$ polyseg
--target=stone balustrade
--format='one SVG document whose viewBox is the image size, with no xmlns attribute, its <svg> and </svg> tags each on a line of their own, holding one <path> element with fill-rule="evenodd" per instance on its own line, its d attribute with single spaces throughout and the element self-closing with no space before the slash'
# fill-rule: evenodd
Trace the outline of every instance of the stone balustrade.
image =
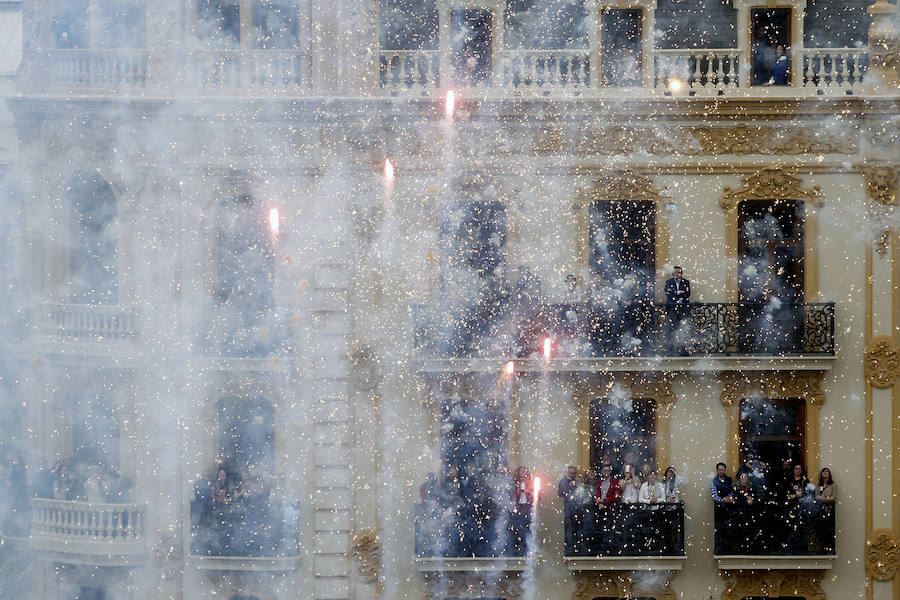
<svg viewBox="0 0 900 600">
<path fill-rule="evenodd" d="M 43 304 L 37 308 L 33 314 L 33 321 L 39 332 L 50 336 L 68 338 L 125 339 L 137 337 L 139 332 L 139 314 L 136 309 L 110 305 L 60 304 Z"/>
</svg>

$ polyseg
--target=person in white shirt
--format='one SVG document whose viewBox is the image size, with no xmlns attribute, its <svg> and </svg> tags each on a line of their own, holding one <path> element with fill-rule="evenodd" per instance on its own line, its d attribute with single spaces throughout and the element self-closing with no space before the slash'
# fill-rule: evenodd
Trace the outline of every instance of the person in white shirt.
<svg viewBox="0 0 900 600">
<path fill-rule="evenodd" d="M 656 471 L 652 471 L 647 475 L 647 480 L 641 485 L 639 493 L 639 503 L 655 505 L 666 501 L 664 484 L 658 482 L 658 477 Z"/>
<path fill-rule="evenodd" d="M 634 504 L 639 502 L 641 481 L 634 471 L 634 468 L 630 465 L 626 464 L 623 473 L 623 478 L 620 482 L 622 492 L 621 503 L 627 503 Z"/>
</svg>

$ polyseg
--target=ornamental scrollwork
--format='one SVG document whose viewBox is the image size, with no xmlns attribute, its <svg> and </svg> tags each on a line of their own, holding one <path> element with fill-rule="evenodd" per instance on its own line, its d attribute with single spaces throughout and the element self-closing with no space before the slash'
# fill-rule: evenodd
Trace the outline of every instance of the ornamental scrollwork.
<svg viewBox="0 0 900 600">
<path fill-rule="evenodd" d="M 865 176 L 868 198 L 874 202 L 886 207 L 895 206 L 898 204 L 898 177 L 900 177 L 900 173 L 896 167 L 882 166 L 865 167 L 863 171 Z"/>
<path fill-rule="evenodd" d="M 423 600 L 442 600 L 446 598 L 473 599 L 485 597 L 502 597 L 508 600 L 521 600 L 523 593 L 518 573 L 508 572 L 500 572 L 494 576 L 486 574 L 459 572 L 441 572 L 439 573 L 425 573 L 425 579 L 426 589 Z"/>
<path fill-rule="evenodd" d="M 618 171 L 612 171 L 601 174 L 595 181 L 593 187 L 586 193 L 582 194 L 580 204 L 588 204 L 599 201 L 613 202 L 622 201 L 633 201 L 640 200 L 658 202 L 663 202 L 670 200 L 653 186 L 653 182 L 648 176 L 637 173 L 629 169 Z"/>
<path fill-rule="evenodd" d="M 879 529 L 872 532 L 866 542 L 865 568 L 867 576 L 877 581 L 887 581 L 892 580 L 900 567 L 900 548 L 892 530 L 888 529 Z"/>
<path fill-rule="evenodd" d="M 740 372 L 729 371 L 721 373 L 720 378 L 724 384 L 720 402 L 725 406 L 731 406 L 742 399 L 750 397 L 762 397 L 771 399 L 784 398 L 801 398 L 810 404 L 819 406 L 824 404 L 826 396 L 820 385 L 825 373 L 817 371 L 808 371 L 747 374 Z"/>
<path fill-rule="evenodd" d="M 818 186 L 808 189 L 803 187 L 801 179 L 790 174 L 780 169 L 772 169 L 766 168 L 742 178 L 744 186 L 737 189 L 725 188 L 720 200 L 720 206 L 727 212 L 731 212 L 737 209 L 738 205 L 745 200 L 764 200 L 787 199 L 799 200 L 820 207 L 824 197 L 822 190 Z"/>
<path fill-rule="evenodd" d="M 887 388 L 893 386 L 900 375 L 900 349 L 890 336 L 880 335 L 871 339 L 866 346 L 864 364 L 866 381 L 877 388 Z"/>
<path fill-rule="evenodd" d="M 654 572 L 651 577 L 645 572 L 587 571 L 577 571 L 573 574 L 576 580 L 576 589 L 572 596 L 572 600 L 593 600 L 599 597 L 632 598 L 639 597 L 657 600 L 676 600 L 677 596 L 671 587 L 672 572 Z"/>
<path fill-rule="evenodd" d="M 362 529 L 354 534 L 351 541 L 351 554 L 356 561 L 358 566 L 358 572 L 362 580 L 367 583 L 372 583 L 378 578 L 381 566 L 381 546 L 376 533 L 374 529 Z"/>
<path fill-rule="evenodd" d="M 726 581 L 726 589 L 722 595 L 722 600 L 742 600 L 747 597 L 761 597 L 772 598 L 797 597 L 806 600 L 826 600 L 826 596 L 820 585 L 822 571 L 805 570 L 793 572 L 750 570 L 724 571 L 720 574 Z"/>
</svg>

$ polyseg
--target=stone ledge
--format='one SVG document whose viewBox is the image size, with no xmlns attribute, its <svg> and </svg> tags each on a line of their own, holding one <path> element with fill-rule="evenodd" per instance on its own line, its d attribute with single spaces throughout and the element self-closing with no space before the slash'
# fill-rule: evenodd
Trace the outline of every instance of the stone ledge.
<svg viewBox="0 0 900 600">
<path fill-rule="evenodd" d="M 275 571 L 282 572 L 296 570 L 300 562 L 300 556 L 276 557 L 242 557 L 208 556 L 191 555 L 189 560 L 194 567 L 200 570 L 231 571 Z"/>
<path fill-rule="evenodd" d="M 475 573 L 488 572 L 522 572 L 530 565 L 534 564 L 535 558 L 515 557 L 447 557 L 429 558 L 417 557 L 413 560 L 418 572 L 471 572 Z"/>
<path fill-rule="evenodd" d="M 837 555 L 822 555 L 812 556 L 808 555 L 788 556 L 742 555 L 714 555 L 719 570 L 784 570 L 828 570 L 832 569 L 833 562 L 837 559 Z"/>
<path fill-rule="evenodd" d="M 656 570 L 673 571 L 681 570 L 686 560 L 686 556 L 640 556 L 636 557 L 564 557 L 563 559 L 569 571 L 652 571 Z"/>
</svg>

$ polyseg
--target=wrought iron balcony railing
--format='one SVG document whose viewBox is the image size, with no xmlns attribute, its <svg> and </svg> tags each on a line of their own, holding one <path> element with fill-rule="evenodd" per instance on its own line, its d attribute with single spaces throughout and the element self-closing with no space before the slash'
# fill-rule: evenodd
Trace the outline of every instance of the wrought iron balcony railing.
<svg viewBox="0 0 900 600">
<path fill-rule="evenodd" d="M 835 554 L 836 541 L 835 518 L 835 504 L 817 501 L 809 496 L 788 503 L 768 501 L 741 507 L 723 503 L 717 504 L 715 508 L 715 555 L 777 555 L 786 556 L 807 555 L 830 556 Z"/>
<path fill-rule="evenodd" d="M 582 505 L 566 507 L 565 528 L 565 556 L 595 557 L 684 556 L 684 503 L 642 504 L 614 504 L 602 509 L 592 501 Z"/>
<path fill-rule="evenodd" d="M 552 337 L 557 357 L 676 356 L 725 356 L 729 355 L 778 356 L 807 355 L 830 356 L 834 354 L 835 303 L 693 303 L 676 308 L 665 304 L 635 303 L 598 307 L 587 303 L 530 305 L 507 298 L 478 302 L 463 309 L 440 314 L 434 307 L 419 307 L 415 315 L 415 341 L 423 356 L 431 358 L 527 356 L 540 351 L 545 338 Z"/>
<path fill-rule="evenodd" d="M 427 558 L 508 557 L 525 557 L 532 525 L 532 515 L 530 509 L 522 513 L 504 510 L 490 498 L 484 498 L 477 502 L 465 502 L 460 499 L 455 503 L 435 501 L 415 504 L 415 552 L 417 557 Z"/>
</svg>

